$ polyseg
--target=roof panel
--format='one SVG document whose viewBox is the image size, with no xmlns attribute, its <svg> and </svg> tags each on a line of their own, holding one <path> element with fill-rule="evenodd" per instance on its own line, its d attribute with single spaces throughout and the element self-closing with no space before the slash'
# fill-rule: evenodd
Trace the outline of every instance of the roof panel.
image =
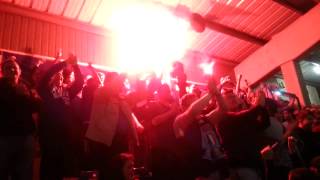
<svg viewBox="0 0 320 180">
<path fill-rule="evenodd" d="M 107 1 L 108 0 L 103 0 L 98 8 L 94 17 L 92 20 L 92 24 L 96 25 L 97 26 L 102 26 L 106 25 L 108 18 L 112 16 L 111 15 L 113 7 L 112 3 Z"/>
<path fill-rule="evenodd" d="M 13 2 L 13 0 L 2 0 L 0 1 L 7 2 Z"/>
<path fill-rule="evenodd" d="M 25 7 L 29 7 L 31 3 L 31 0 L 15 0 L 14 3 L 21 6 Z"/>
<path fill-rule="evenodd" d="M 201 50 L 201 47 L 202 49 L 205 43 L 205 40 L 209 39 L 210 32 L 211 34 L 212 32 L 213 31 L 206 29 L 204 32 L 200 33 L 196 33 L 194 42 L 192 46 L 193 49 L 197 50 Z"/>
<path fill-rule="evenodd" d="M 261 38 L 268 39 L 271 37 L 269 36 L 265 36 L 270 30 L 270 22 L 265 20 L 273 16 L 272 21 L 276 23 L 280 23 L 284 20 L 292 23 L 297 18 L 288 18 L 291 14 L 295 12 L 289 10 L 283 7 L 276 3 L 269 0 L 261 0 L 243 1 L 240 6 L 234 5 L 237 1 L 237 4 L 241 2 L 240 0 L 235 0 L 226 7 L 226 1 L 219 1 L 219 3 L 213 3 L 213 5 L 209 12 L 213 16 L 213 20 L 225 25 L 247 33 Z M 283 14 L 288 15 L 284 18 Z"/>
<path fill-rule="evenodd" d="M 82 5 L 84 2 L 84 0 L 68 0 L 68 4 L 67 5 L 64 13 L 62 14 L 66 17 L 71 18 L 73 19 L 74 17 L 75 19 L 78 14 L 80 10 Z"/>
<path fill-rule="evenodd" d="M 208 37 L 210 38 L 205 39 L 202 41 L 203 47 L 201 47 L 201 51 L 205 53 L 209 53 L 213 51 L 215 51 L 220 48 L 221 48 L 220 43 L 224 41 L 225 36 L 223 34 L 215 32 L 210 32 Z"/>
<path fill-rule="evenodd" d="M 50 5 L 48 11 L 49 13 L 57 15 L 61 15 L 68 2 L 68 0 L 64 0 L 54 1 L 51 0 Z"/>
<path fill-rule="evenodd" d="M 265 20 L 274 13 L 275 9 L 274 8 L 275 3 L 270 4 L 270 5 L 267 3 L 263 3 L 258 7 L 256 12 L 253 12 L 259 14 L 259 16 L 258 16 L 251 21 L 247 23 L 245 28 L 242 31 L 250 33 L 255 35 L 254 31 L 256 30 L 260 30 L 262 29 L 257 28 L 258 26 L 263 27 L 265 26 Z M 264 32 L 266 30 L 264 29 L 263 29 Z M 267 2 L 266 0 L 265 2 Z"/>
<path fill-rule="evenodd" d="M 198 2 L 200 1 L 194 1 L 192 2 L 192 6 L 191 10 L 200 14 L 205 14 L 207 12 L 207 8 L 211 6 L 212 6 L 212 1 L 210 0 L 201 0 L 203 1 Z"/>
<path fill-rule="evenodd" d="M 294 20 L 298 19 L 300 16 L 300 15 L 296 13 L 292 13 L 290 14 L 283 19 L 277 23 L 277 24 L 274 28 L 270 28 L 270 31 L 265 33 L 268 35 L 266 36 L 271 36 L 269 37 L 273 38 L 271 37 L 284 29 L 293 22 L 288 19 Z"/>
<path fill-rule="evenodd" d="M 228 59 L 237 60 L 237 56 L 235 56 L 234 52 L 238 50 L 239 48 L 243 46 L 240 42 L 240 40 L 235 38 L 229 37 L 225 39 L 225 43 L 223 43 L 224 45 L 221 49 L 220 47 L 220 51 L 216 51 L 217 55 L 221 56 Z"/>
<path fill-rule="evenodd" d="M 86 22 L 90 22 L 93 17 L 95 12 L 99 5 L 101 0 L 86 0 L 84 4 L 82 9 L 78 18 L 81 21 Z"/>
<path fill-rule="evenodd" d="M 46 11 L 48 7 L 49 3 L 50 0 L 33 0 L 32 4 L 32 8 L 39 11 Z"/>
<path fill-rule="evenodd" d="M 268 32 L 276 27 L 279 23 L 278 21 L 283 22 L 281 21 L 285 21 L 291 13 L 289 14 L 288 14 L 289 12 L 288 11 L 284 11 L 280 9 L 277 9 L 272 15 L 268 16 L 265 20 L 266 21 L 265 24 L 266 24 L 262 31 L 261 29 L 263 28 L 260 26 L 260 23 L 256 28 L 254 34 L 256 34 L 257 37 L 266 37 L 271 38 L 268 34 Z M 279 20 L 277 21 L 274 20 L 277 19 Z M 261 24 L 262 26 L 262 23 Z M 265 30 L 266 29 L 268 30 Z"/>
<path fill-rule="evenodd" d="M 246 15 L 241 15 L 242 19 L 238 19 L 234 18 L 233 23 L 234 23 L 232 26 L 237 29 L 244 32 L 250 32 L 251 29 L 248 28 L 248 26 L 254 23 L 259 22 L 257 19 L 261 19 L 263 15 L 264 14 L 268 12 L 267 9 L 271 7 L 265 5 L 265 1 L 261 3 L 257 3 L 257 1 L 254 1 L 254 3 L 252 2 L 250 6 L 250 9 Z"/>
<path fill-rule="evenodd" d="M 199 13 L 212 21 L 215 21 L 223 25 L 254 36 L 268 40 L 272 38 L 272 36 L 281 31 L 301 16 L 297 13 L 270 0 L 158 0 L 163 4 L 170 6 L 175 7 L 179 4 L 189 7 L 192 12 Z M 19 6 L 28 7 L 31 5 L 33 9 L 41 11 L 48 11 L 49 13 L 70 18 L 89 23 L 96 26 L 106 27 L 113 12 L 118 8 L 131 3 L 144 2 L 149 0 L 14 0 L 0 0 L 2 2 L 8 2 Z M 202 52 L 206 54 L 211 54 L 223 58 L 240 62 L 261 46 L 218 32 L 207 29 L 201 33 L 195 33 L 190 31 L 192 43 L 190 49 Z"/>
<path fill-rule="evenodd" d="M 216 52 L 217 56 L 236 61 L 240 60 L 239 59 L 239 53 L 235 53 L 235 52 L 239 52 L 241 48 L 245 48 L 249 45 L 253 45 L 251 44 L 246 42 L 235 38 L 229 37 L 224 40 L 225 41 L 221 47 L 221 51 L 218 51 Z M 231 43 L 226 43 L 228 42 L 233 42 Z"/>
<path fill-rule="evenodd" d="M 239 64 L 242 60 L 246 58 L 251 54 L 260 48 L 260 47 L 256 45 L 252 45 L 252 43 L 248 48 L 244 48 L 241 52 L 240 50 L 239 61 L 238 60 Z"/>
<path fill-rule="evenodd" d="M 161 0 L 156 2 L 161 2 L 163 4 L 171 6 L 175 6 L 173 7 L 177 6 L 180 0 Z"/>
<path fill-rule="evenodd" d="M 228 37 L 220 33 L 218 33 L 216 38 L 212 41 L 207 41 L 207 44 L 211 44 L 214 45 L 210 47 L 210 45 L 205 49 L 203 50 L 207 53 L 210 53 L 214 51 L 215 52 L 219 51 L 223 51 L 222 49 L 226 48 L 228 41 L 227 42 Z"/>
</svg>

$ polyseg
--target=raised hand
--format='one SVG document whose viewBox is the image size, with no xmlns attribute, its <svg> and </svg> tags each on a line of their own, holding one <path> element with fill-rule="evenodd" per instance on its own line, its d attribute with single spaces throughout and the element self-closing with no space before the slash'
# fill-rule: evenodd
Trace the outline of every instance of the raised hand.
<svg viewBox="0 0 320 180">
<path fill-rule="evenodd" d="M 269 160 L 273 159 L 274 153 L 272 147 L 271 149 L 271 145 L 270 147 L 269 145 L 265 147 L 260 151 L 261 157 L 265 160 Z"/>
</svg>

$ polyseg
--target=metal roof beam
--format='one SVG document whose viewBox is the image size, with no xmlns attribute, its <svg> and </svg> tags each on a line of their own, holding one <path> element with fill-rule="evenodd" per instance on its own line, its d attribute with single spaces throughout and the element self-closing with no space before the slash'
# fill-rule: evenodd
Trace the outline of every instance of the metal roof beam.
<svg viewBox="0 0 320 180">
<path fill-rule="evenodd" d="M 266 44 L 268 41 L 264 39 L 248 34 L 244 32 L 239 31 L 235 29 L 221 24 L 213 21 L 208 21 L 210 22 L 206 22 L 207 27 L 215 31 L 232 36 L 239 39 L 262 46 Z"/>
<path fill-rule="evenodd" d="M 317 4 L 317 2 L 313 0 L 272 0 L 277 3 L 278 3 L 283 6 L 296 12 L 301 14 L 305 14 L 307 12 Z"/>
</svg>

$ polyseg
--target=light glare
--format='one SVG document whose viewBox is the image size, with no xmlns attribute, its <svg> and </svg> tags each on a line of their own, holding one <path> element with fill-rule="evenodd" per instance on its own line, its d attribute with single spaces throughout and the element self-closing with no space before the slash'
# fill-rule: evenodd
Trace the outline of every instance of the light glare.
<svg viewBox="0 0 320 180">
<path fill-rule="evenodd" d="M 202 68 L 203 73 L 206 75 L 212 75 L 213 74 L 213 70 L 214 62 L 209 62 L 211 63 L 204 63 L 200 64 L 200 68 Z"/>
<path fill-rule="evenodd" d="M 142 72 L 154 72 L 158 74 L 162 72 L 164 68 L 171 66 L 172 62 L 181 58 L 189 47 L 188 36 L 188 32 L 189 24 L 185 20 L 177 18 L 173 13 L 162 7 L 151 4 L 133 4 L 115 12 L 114 12 L 111 18 L 111 29 L 115 35 L 115 39 L 114 44 L 116 48 L 115 57 L 116 65 L 120 70 L 130 74 L 134 74 Z"/>
</svg>

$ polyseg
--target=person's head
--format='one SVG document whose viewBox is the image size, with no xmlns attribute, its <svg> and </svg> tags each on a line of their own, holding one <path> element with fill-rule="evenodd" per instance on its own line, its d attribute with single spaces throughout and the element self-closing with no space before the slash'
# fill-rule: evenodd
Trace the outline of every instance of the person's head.
<svg viewBox="0 0 320 180">
<path fill-rule="evenodd" d="M 107 88 L 110 95 L 117 95 L 123 92 L 124 88 L 124 85 L 125 77 L 115 72 L 111 72 L 107 74 L 106 75 L 104 83 L 104 86 Z"/>
<path fill-rule="evenodd" d="M 288 180 L 315 180 L 315 176 L 312 172 L 312 171 L 307 168 L 298 168 L 294 169 L 290 171 L 288 176 Z"/>
<path fill-rule="evenodd" d="M 180 100 L 181 107 L 184 112 L 192 103 L 198 99 L 197 95 L 195 94 L 185 94 Z"/>
<path fill-rule="evenodd" d="M 57 73 L 52 77 L 51 81 L 51 85 L 54 86 L 59 87 L 63 85 L 64 78 L 62 72 L 63 71 L 61 71 Z"/>
<path fill-rule="evenodd" d="M 170 88 L 168 84 L 162 84 L 159 88 L 157 92 L 158 92 L 158 96 L 160 101 L 169 102 L 172 100 L 172 97 Z"/>
<path fill-rule="evenodd" d="M 64 69 L 63 69 L 62 73 L 63 77 L 63 83 L 68 85 L 72 83 L 73 82 L 75 78 L 74 79 L 74 74 L 73 70 L 69 67 L 68 67 Z"/>
<path fill-rule="evenodd" d="M 20 67 L 16 61 L 16 59 L 13 55 L 6 60 L 2 62 L 1 67 L 2 75 L 3 77 L 8 79 L 9 80 L 13 83 L 18 83 L 19 77 L 20 79 L 21 71 Z"/>
<path fill-rule="evenodd" d="M 201 89 L 199 87 L 195 86 L 194 86 L 192 90 L 192 93 L 196 95 L 197 95 L 198 98 L 200 98 L 202 93 Z"/>
<path fill-rule="evenodd" d="M 244 103 L 237 95 L 232 92 L 234 91 L 222 91 L 222 95 L 224 99 L 226 106 L 228 110 L 228 111 L 233 112 L 237 112 L 243 110 L 244 104 Z"/>
<path fill-rule="evenodd" d="M 136 97 L 138 101 L 140 101 L 146 99 L 148 97 L 148 93 L 146 81 L 144 80 L 137 80 L 135 84 L 135 92 L 137 97 Z"/>
<path fill-rule="evenodd" d="M 298 126 L 303 129 L 307 130 L 311 130 L 312 128 L 313 121 L 314 119 L 312 115 L 309 111 L 305 110 L 301 110 L 297 115 Z"/>
<path fill-rule="evenodd" d="M 93 88 L 93 89 L 97 89 L 99 86 L 99 80 L 98 80 L 94 78 L 91 77 L 87 79 L 86 84 L 87 86 Z"/>
<path fill-rule="evenodd" d="M 170 74 L 172 77 L 176 78 L 182 76 L 184 73 L 184 66 L 181 62 L 177 61 L 173 63 L 172 70 Z"/>
<path fill-rule="evenodd" d="M 223 91 L 233 91 L 233 92 L 235 91 L 235 87 L 236 87 L 235 83 L 232 81 L 230 76 L 224 76 L 226 77 L 221 77 L 220 80 L 221 90 L 222 92 L 220 93 L 223 93 Z"/>
<path fill-rule="evenodd" d="M 151 76 L 150 79 L 146 80 L 150 82 L 145 83 L 147 84 L 147 90 L 149 95 L 152 96 L 153 96 L 155 92 L 159 89 L 161 85 L 161 81 L 159 77 L 158 79 L 156 76 Z"/>
<path fill-rule="evenodd" d="M 221 93 L 224 99 L 227 109 L 232 112 L 237 112 L 243 110 L 244 104 L 244 103 L 235 93 L 235 85 L 231 80 L 230 76 L 226 76 L 221 78 L 220 79 L 221 89 Z"/>
<path fill-rule="evenodd" d="M 295 120 L 294 113 L 294 109 L 292 109 L 286 108 L 288 109 L 284 109 L 282 112 L 284 113 L 282 113 L 284 121 L 286 121 L 291 122 Z"/>
</svg>

